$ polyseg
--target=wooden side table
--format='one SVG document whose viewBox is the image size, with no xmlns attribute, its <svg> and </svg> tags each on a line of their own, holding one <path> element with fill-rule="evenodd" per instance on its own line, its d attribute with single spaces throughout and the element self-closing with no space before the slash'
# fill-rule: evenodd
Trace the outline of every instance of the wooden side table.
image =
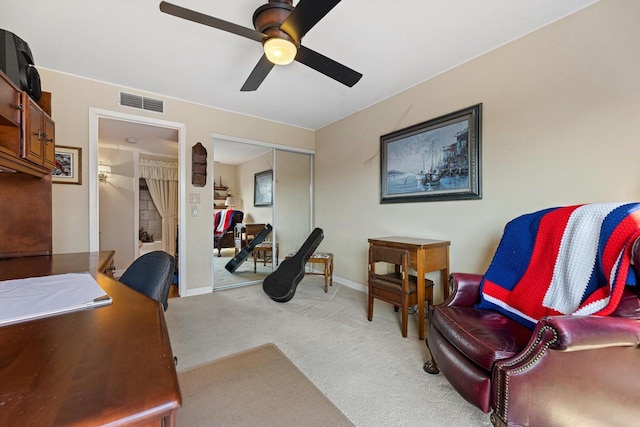
<svg viewBox="0 0 640 427">
<path fill-rule="evenodd" d="M 419 328 L 419 336 L 420 340 L 424 340 L 424 303 L 425 281 L 425 273 L 435 271 L 440 271 L 441 275 L 441 284 L 443 288 L 443 294 L 445 301 L 449 295 L 448 277 L 449 275 L 449 253 L 450 241 L 446 241 L 407 237 L 394 236 L 390 237 L 372 238 L 368 239 L 369 245 L 384 246 L 408 250 L 410 267 L 414 268 L 417 272 L 417 289 Z"/>
<path fill-rule="evenodd" d="M 320 252 L 312 254 L 307 262 L 310 263 L 320 263 L 324 265 L 323 272 L 317 273 L 312 271 L 310 272 L 305 272 L 305 274 L 312 275 L 320 275 L 324 276 L 325 281 L 324 292 L 328 294 L 328 286 L 332 286 L 333 266 L 333 261 L 334 257 L 332 253 L 326 252 Z M 297 253 L 294 252 L 287 255 L 285 259 L 293 257 Z"/>
<path fill-rule="evenodd" d="M 264 266 L 266 266 L 267 261 L 271 261 L 273 257 L 273 253 L 272 242 L 263 242 L 255 246 L 252 252 L 254 261 L 254 273 L 258 272 L 257 271 L 257 265 L 258 261 L 262 261 Z M 279 253 L 279 245 L 280 244 L 276 243 L 276 254 L 275 258 L 276 266 L 278 265 Z"/>
</svg>

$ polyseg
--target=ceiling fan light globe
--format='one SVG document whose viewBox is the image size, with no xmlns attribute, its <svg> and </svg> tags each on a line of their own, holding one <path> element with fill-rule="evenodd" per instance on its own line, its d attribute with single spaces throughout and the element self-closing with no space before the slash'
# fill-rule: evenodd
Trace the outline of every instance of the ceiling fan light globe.
<svg viewBox="0 0 640 427">
<path fill-rule="evenodd" d="M 295 44 L 288 40 L 280 38 L 270 38 L 265 41 L 263 46 L 266 57 L 271 62 L 277 65 L 286 65 L 292 62 L 295 58 L 297 51 Z"/>
</svg>

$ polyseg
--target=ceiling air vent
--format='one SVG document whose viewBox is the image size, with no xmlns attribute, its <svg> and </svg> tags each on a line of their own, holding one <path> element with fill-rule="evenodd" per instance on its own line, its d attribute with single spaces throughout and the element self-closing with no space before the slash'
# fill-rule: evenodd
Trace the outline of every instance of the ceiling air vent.
<svg viewBox="0 0 640 427">
<path fill-rule="evenodd" d="M 162 100 L 145 97 L 138 95 L 124 92 L 120 92 L 120 97 L 119 101 L 121 106 L 123 106 L 151 111 L 155 112 L 164 113 L 164 103 Z"/>
</svg>

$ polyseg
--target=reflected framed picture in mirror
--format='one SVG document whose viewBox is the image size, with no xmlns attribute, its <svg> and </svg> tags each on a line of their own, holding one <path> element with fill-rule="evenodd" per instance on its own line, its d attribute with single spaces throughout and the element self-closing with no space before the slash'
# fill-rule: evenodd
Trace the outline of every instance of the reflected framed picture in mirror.
<svg viewBox="0 0 640 427">
<path fill-rule="evenodd" d="M 272 206 L 273 200 L 273 169 L 254 174 L 254 207 Z"/>
</svg>

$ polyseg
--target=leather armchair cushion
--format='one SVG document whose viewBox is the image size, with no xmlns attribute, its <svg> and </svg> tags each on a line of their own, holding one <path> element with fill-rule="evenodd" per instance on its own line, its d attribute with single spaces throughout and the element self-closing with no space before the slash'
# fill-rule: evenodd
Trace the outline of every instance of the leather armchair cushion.
<svg viewBox="0 0 640 427">
<path fill-rule="evenodd" d="M 437 329 L 431 328 L 427 338 L 432 355 L 438 362 L 438 367 L 450 383 L 463 398 L 480 408 L 484 412 L 488 412 L 491 408 L 491 374 L 469 360 L 448 342 Z"/>
<path fill-rule="evenodd" d="M 468 307 L 445 306 L 439 305 L 434 307 L 432 325 L 440 331 L 446 331 L 447 340 L 464 355 L 479 366 L 488 371 L 492 370 L 494 362 L 512 357 L 520 353 L 527 346 L 532 334 L 530 329 L 496 312 Z"/>
</svg>

